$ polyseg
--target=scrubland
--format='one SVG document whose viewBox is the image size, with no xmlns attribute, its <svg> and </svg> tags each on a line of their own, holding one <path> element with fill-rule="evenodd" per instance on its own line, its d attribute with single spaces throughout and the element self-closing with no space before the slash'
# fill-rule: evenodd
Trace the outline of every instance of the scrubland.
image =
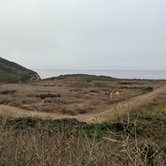
<svg viewBox="0 0 166 166">
<path fill-rule="evenodd" d="M 1 118 L 1 123 L 0 127 L 1 132 L 0 137 L 0 165 L 15 165 L 19 166 L 26 165 L 42 166 L 49 165 L 66 166 L 70 165 L 75 166 L 93 165 L 106 166 L 132 165 L 140 166 L 153 165 L 164 166 L 166 163 L 166 142 L 165 138 L 166 132 L 166 105 L 161 106 L 148 106 L 145 108 L 141 108 L 119 119 L 98 124 L 88 124 L 79 122 L 73 119 L 67 120 L 43 120 L 27 118 L 15 119 Z"/>
<path fill-rule="evenodd" d="M 8 115 L 0 117 L 0 165 L 5 166 L 20 166 L 24 165 L 41 166 L 116 166 L 124 165 L 129 166 L 165 166 L 166 164 L 166 94 L 165 89 L 143 105 L 130 109 L 124 113 L 113 118 L 109 118 L 105 121 L 93 123 L 87 123 L 74 119 L 78 116 L 85 115 L 85 117 L 95 114 L 114 107 L 122 102 L 127 102 L 133 98 L 152 93 L 157 89 L 165 85 L 165 81 L 135 80 L 121 80 L 104 77 L 91 77 L 86 75 L 82 76 L 79 75 L 74 77 L 72 76 L 54 78 L 38 82 L 23 84 L 4 84 L 0 85 L 0 103 L 4 106 L 12 107 L 21 111 L 44 113 L 52 114 L 70 116 L 70 119 L 59 119 L 49 118 L 45 119 L 38 117 L 15 117 Z M 110 92 L 120 91 L 120 96 L 116 96 L 110 97 Z M 124 108 L 120 107 L 122 113 Z"/>
</svg>

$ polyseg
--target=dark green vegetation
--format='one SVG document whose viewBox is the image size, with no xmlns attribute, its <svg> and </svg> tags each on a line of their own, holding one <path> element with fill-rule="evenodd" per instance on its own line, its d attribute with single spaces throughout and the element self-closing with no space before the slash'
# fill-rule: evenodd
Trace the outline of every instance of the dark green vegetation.
<svg viewBox="0 0 166 166">
<path fill-rule="evenodd" d="M 74 78 L 72 79 L 77 79 L 81 80 L 79 79 L 87 80 L 89 82 L 94 80 L 103 81 L 109 81 L 114 80 L 116 79 L 108 76 L 99 76 L 95 75 L 83 74 L 68 74 L 66 75 L 61 75 L 57 77 L 54 77 L 46 79 L 44 80 L 54 80 L 58 79 L 56 80 L 61 79 L 59 80 L 64 79 L 72 78 L 70 79 Z"/>
<path fill-rule="evenodd" d="M 73 134 L 78 136 L 81 132 L 82 136 L 86 135 L 89 139 L 95 137 L 96 139 L 100 139 L 108 133 L 109 133 L 109 131 L 125 133 L 126 134 L 134 135 L 136 129 L 137 134 L 141 134 L 144 130 L 140 127 L 134 126 L 133 122 L 128 124 L 127 122 L 121 123 L 113 122 L 115 123 L 110 123 L 94 124 L 91 125 L 83 122 L 80 122 L 74 119 L 53 120 L 43 120 L 28 118 L 20 118 L 18 119 L 5 119 L 7 120 L 1 119 L 0 121 L 0 125 L 4 128 L 10 131 L 10 134 L 15 135 L 16 135 L 20 133 L 25 133 L 34 129 L 42 133 L 44 132 L 45 133 L 51 136 L 52 135 L 56 135 L 59 129 L 63 129 L 67 133 Z"/>
<path fill-rule="evenodd" d="M 31 70 L 27 69 L 24 67 L 13 62 L 11 62 L 7 60 L 0 57 L 0 83 L 8 83 L 25 82 L 35 80 L 39 80 L 40 78 L 37 73 Z"/>
<path fill-rule="evenodd" d="M 165 138 L 166 132 L 166 104 L 160 105 L 148 105 L 120 118 L 115 121 L 111 121 L 99 124 L 86 124 L 73 119 L 55 120 L 44 120 L 25 118 L 27 119 L 8 119 L 0 118 L 0 146 L 1 144 L 0 153 L 0 165 L 29 165 L 56 165 L 60 166 L 62 165 L 66 166 L 70 165 L 75 166 L 96 166 L 100 165 L 109 166 L 111 165 L 116 166 L 122 165 L 131 166 L 164 166 L 166 163 L 166 142 Z"/>
</svg>

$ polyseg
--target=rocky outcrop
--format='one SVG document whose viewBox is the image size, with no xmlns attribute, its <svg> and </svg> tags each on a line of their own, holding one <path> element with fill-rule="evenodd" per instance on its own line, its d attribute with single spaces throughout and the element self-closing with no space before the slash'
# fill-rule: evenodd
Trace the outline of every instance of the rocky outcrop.
<svg viewBox="0 0 166 166">
<path fill-rule="evenodd" d="M 40 76 L 35 72 L 20 65 L 13 62 L 12 62 L 0 57 L 0 83 L 12 83 L 23 82 L 32 81 L 36 81 L 40 80 Z"/>
<path fill-rule="evenodd" d="M 41 79 L 38 73 L 35 73 L 31 75 L 31 79 L 29 80 L 33 81 L 37 81 L 41 80 Z"/>
</svg>

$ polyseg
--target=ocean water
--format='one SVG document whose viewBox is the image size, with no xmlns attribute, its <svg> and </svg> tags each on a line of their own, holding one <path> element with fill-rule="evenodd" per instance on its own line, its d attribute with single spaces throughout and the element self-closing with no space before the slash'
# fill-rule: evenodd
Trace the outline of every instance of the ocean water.
<svg viewBox="0 0 166 166">
<path fill-rule="evenodd" d="M 67 69 L 36 69 L 36 70 L 42 78 L 46 78 L 51 77 L 68 74 L 84 74 L 101 75 L 109 76 L 117 78 L 136 79 L 157 79 L 166 80 L 166 70 L 93 70 L 95 69 L 91 70 Z"/>
</svg>

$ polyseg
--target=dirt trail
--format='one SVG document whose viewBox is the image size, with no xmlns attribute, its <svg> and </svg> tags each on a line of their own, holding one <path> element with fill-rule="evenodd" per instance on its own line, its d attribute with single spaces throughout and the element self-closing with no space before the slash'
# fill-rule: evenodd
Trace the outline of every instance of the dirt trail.
<svg viewBox="0 0 166 166">
<path fill-rule="evenodd" d="M 161 93 L 162 94 L 166 93 L 166 85 L 163 86 L 157 89 L 152 92 L 135 97 L 132 98 L 115 104 L 108 109 L 104 111 L 95 114 L 91 114 L 79 116 L 76 118 L 82 121 L 84 121 L 88 123 L 99 123 L 107 120 L 111 120 L 115 119 L 119 116 L 126 113 L 126 112 L 130 112 L 131 110 L 136 109 L 149 103 L 154 99 L 158 97 Z"/>
<path fill-rule="evenodd" d="M 110 107 L 110 108 L 106 110 L 101 112 L 81 115 L 75 116 L 64 115 L 60 114 L 52 113 L 48 113 L 33 111 L 29 111 L 15 107 L 10 106 L 6 105 L 0 105 L 0 116 L 8 117 L 12 117 L 16 118 L 21 117 L 29 117 L 45 119 L 58 119 L 69 118 L 73 118 L 89 123 L 99 123 L 107 120 L 111 120 L 115 118 L 120 115 L 144 105 L 149 103 L 150 102 L 155 98 L 159 96 L 160 94 L 165 93 L 166 93 L 166 85 L 163 86 L 147 94 L 141 95 L 118 103 L 111 106 Z"/>
</svg>

